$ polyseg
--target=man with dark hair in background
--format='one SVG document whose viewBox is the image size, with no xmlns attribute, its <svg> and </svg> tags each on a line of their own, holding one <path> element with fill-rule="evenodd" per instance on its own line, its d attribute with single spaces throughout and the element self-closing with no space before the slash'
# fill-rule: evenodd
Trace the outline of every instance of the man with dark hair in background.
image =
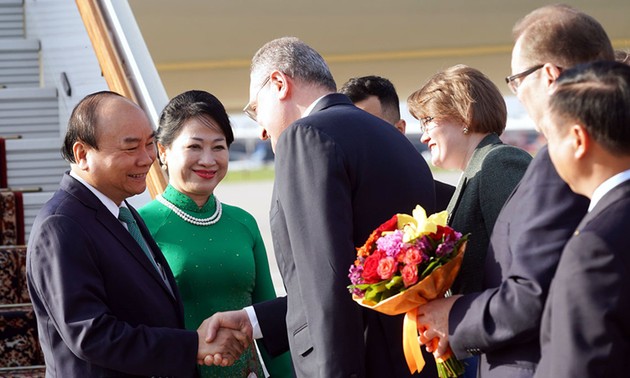
<svg viewBox="0 0 630 378">
<path fill-rule="evenodd" d="M 371 75 L 373 76 L 354 77 L 347 81 L 338 92 L 348 96 L 356 106 L 376 116 L 385 120 L 395 126 L 401 133 L 405 134 L 406 126 L 405 120 L 401 118 L 399 103 L 399 99 L 394 86 L 388 79 L 382 77 Z"/>
<path fill-rule="evenodd" d="M 406 128 L 406 121 L 401 118 L 399 100 L 397 93 L 393 84 L 388 79 L 378 76 L 370 75 L 372 76 L 354 77 L 347 81 L 341 88 L 339 92 L 348 96 L 356 106 L 388 122 L 398 129 L 401 133 L 405 134 Z M 436 211 L 445 210 L 455 190 L 454 186 L 435 180 L 436 207 Z"/>
</svg>

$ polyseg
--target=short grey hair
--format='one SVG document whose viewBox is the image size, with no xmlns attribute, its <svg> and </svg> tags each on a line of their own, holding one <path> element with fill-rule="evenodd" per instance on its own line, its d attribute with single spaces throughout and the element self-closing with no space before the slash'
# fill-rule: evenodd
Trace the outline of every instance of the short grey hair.
<svg viewBox="0 0 630 378">
<path fill-rule="evenodd" d="M 291 77 L 309 83 L 318 85 L 324 87 L 329 90 L 336 92 L 336 85 L 329 68 L 323 57 L 319 53 L 296 37 L 283 37 L 271 41 L 267 43 L 259 49 L 253 57 L 250 72 L 259 76 L 270 73 L 274 70 L 278 70 Z"/>
</svg>

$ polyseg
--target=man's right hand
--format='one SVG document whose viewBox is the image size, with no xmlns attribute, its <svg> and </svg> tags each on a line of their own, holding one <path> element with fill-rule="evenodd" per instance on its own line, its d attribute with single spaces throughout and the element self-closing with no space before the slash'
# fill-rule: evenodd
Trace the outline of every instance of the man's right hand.
<svg viewBox="0 0 630 378">
<path fill-rule="evenodd" d="M 198 345 L 198 352 L 197 359 L 199 364 L 215 365 L 222 366 L 230 366 L 235 362 L 249 345 L 251 340 L 248 336 L 240 331 L 227 328 L 222 328 L 217 331 L 215 336 L 211 342 L 206 342 L 204 338 L 205 336 L 203 330 L 199 329 L 197 330 L 199 338 Z M 208 363 L 204 362 L 207 358 Z"/>
<path fill-rule="evenodd" d="M 236 340 L 240 340 L 244 348 L 248 346 L 252 341 L 253 329 L 245 310 L 237 310 L 235 311 L 219 312 L 206 319 L 200 326 L 198 330 L 200 347 L 200 353 L 202 341 L 209 344 L 214 344 L 215 339 L 219 340 L 224 332 L 230 331 Z M 233 354 L 229 352 L 225 357 L 221 351 L 207 354 L 198 361 L 208 366 L 217 365 L 226 366 L 231 365 L 234 361 L 230 360 Z M 236 337 L 237 334 L 241 336 L 240 338 Z M 241 350 L 236 357 L 240 356 Z"/>
</svg>

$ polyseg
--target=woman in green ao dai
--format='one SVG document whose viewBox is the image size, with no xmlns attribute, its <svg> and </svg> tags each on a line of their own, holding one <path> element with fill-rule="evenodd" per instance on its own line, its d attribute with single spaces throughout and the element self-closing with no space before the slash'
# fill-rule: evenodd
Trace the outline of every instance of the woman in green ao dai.
<svg viewBox="0 0 630 378">
<path fill-rule="evenodd" d="M 255 219 L 247 212 L 240 208 L 221 203 L 212 192 L 227 174 L 229 155 L 228 149 L 234 138 L 228 117 L 222 104 L 215 96 L 203 91 L 188 91 L 173 98 L 161 113 L 157 135 L 159 159 L 170 179 L 166 191 L 139 211 L 173 271 L 184 305 L 186 329 L 197 329 L 202 321 L 216 312 L 241 309 L 254 303 L 271 299 L 276 297 L 271 278 L 264 244 Z M 231 367 L 205 366 L 200 367 L 202 377 L 265 377 L 255 345 L 251 345 Z M 261 344 L 260 348 L 266 369 L 274 377 L 291 376 L 292 371 L 289 353 L 270 359 Z"/>
</svg>

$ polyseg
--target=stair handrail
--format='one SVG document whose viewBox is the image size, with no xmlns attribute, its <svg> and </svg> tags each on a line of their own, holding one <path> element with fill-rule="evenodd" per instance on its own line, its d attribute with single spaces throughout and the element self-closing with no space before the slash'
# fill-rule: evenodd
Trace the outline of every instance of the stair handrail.
<svg viewBox="0 0 630 378">
<path fill-rule="evenodd" d="M 78 9 L 91 41 L 105 80 L 110 90 L 114 91 L 132 100 L 145 110 L 154 128 L 157 129 L 159 111 L 168 103 L 168 97 L 142 37 L 132 12 L 127 1 L 95 0 L 76 0 Z M 152 198 L 163 192 L 167 184 L 167 177 L 156 160 L 151 167 L 147 179 L 147 187 Z"/>
</svg>

